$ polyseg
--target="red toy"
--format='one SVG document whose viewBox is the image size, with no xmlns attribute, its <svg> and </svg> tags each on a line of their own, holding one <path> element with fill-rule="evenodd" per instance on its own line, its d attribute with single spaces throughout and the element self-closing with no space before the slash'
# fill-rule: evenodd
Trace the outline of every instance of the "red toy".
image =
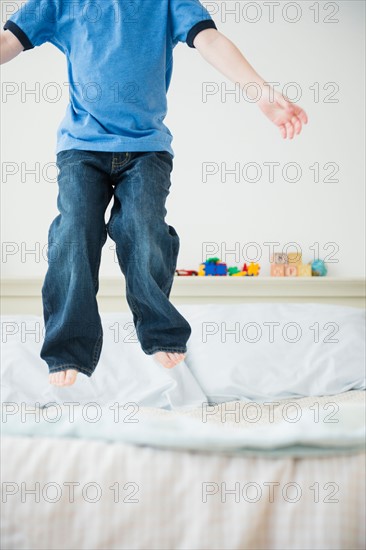
<svg viewBox="0 0 366 550">
<path fill-rule="evenodd" d="M 176 269 L 175 273 L 176 273 L 177 276 L 197 276 L 198 274 L 198 272 L 194 270 Z"/>
</svg>

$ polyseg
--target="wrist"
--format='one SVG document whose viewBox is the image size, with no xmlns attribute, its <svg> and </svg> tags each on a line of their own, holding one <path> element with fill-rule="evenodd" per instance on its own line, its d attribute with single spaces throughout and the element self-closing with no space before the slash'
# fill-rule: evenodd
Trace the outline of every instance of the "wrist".
<svg viewBox="0 0 366 550">
<path fill-rule="evenodd" d="M 252 101 L 258 105 L 269 105 L 267 104 L 274 101 L 274 90 L 267 84 L 263 81 L 258 79 L 253 79 L 244 85 L 243 84 L 242 89 L 245 90 L 245 94 L 248 99 Z"/>
<path fill-rule="evenodd" d="M 258 104 L 260 107 L 270 105 L 268 104 L 272 104 L 275 102 L 275 98 L 276 92 L 273 88 L 273 87 L 267 84 L 263 83 L 261 87 L 261 95 Z"/>
</svg>

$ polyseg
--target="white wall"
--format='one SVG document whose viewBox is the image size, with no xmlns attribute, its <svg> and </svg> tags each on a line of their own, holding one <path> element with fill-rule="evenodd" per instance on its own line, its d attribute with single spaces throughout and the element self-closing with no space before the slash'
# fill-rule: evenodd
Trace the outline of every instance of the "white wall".
<svg viewBox="0 0 366 550">
<path fill-rule="evenodd" d="M 269 242 L 278 242 L 277 251 L 283 250 L 287 243 L 295 242 L 302 249 L 304 262 L 311 261 L 318 246 L 320 258 L 328 258 L 329 276 L 363 276 L 365 263 L 364 172 L 364 3 L 360 1 L 322 2 L 279 2 L 273 23 L 269 21 L 269 8 L 262 2 L 202 2 L 209 8 L 218 10 L 213 16 L 219 30 L 234 41 L 263 78 L 280 83 L 280 89 L 289 82 L 296 82 L 302 93 L 300 104 L 308 112 L 309 124 L 292 142 L 281 138 L 278 129 L 265 118 L 256 105 L 242 99 L 237 103 L 231 94 L 222 100 L 219 93 L 203 101 L 201 92 L 205 82 L 230 89 L 234 86 L 203 60 L 197 51 L 180 43 L 175 50 L 175 66 L 168 98 L 170 110 L 166 122 L 175 137 L 173 143 L 175 154 L 172 190 L 167 203 L 168 214 L 166 221 L 175 227 L 182 239 L 178 267 L 196 269 L 206 258 L 206 244 L 212 243 L 207 256 L 217 256 L 230 265 L 241 265 L 255 254 L 255 248 L 247 244 L 255 241 L 261 252 L 262 275 L 269 273 Z M 36 100 L 29 94 L 22 98 L 20 91 L 5 97 L 3 87 L 1 104 L 2 202 L 2 241 L 7 250 L 1 262 L 1 277 L 36 277 L 45 275 L 47 267 L 46 251 L 48 227 L 57 214 L 57 182 L 47 181 L 43 167 L 55 161 L 56 131 L 68 101 L 66 82 L 66 63 L 62 54 L 49 43 L 21 54 L 12 62 L 1 67 L 2 86 L 14 83 L 15 89 L 29 90 L 38 85 L 41 91 Z M 228 174 L 226 183 L 222 181 L 221 162 L 231 169 L 238 162 L 241 170 L 249 163 L 257 163 L 262 169 L 262 178 L 256 184 Z M 120 272 L 114 253 L 114 243 L 108 238 L 103 253 L 100 276 L 117 276 Z M 297 183 L 284 180 L 280 172 L 289 163 L 297 163 L 303 172 Z M 47 85 L 54 81 L 64 92 L 60 100 L 53 102 L 47 99 Z M 203 183 L 202 170 L 204 163 L 216 163 L 218 172 Z M 324 177 L 331 175 L 331 168 L 322 169 L 328 163 L 339 165 L 338 182 L 325 182 Z M 287 4 L 289 18 L 294 18 L 296 5 L 303 15 L 297 23 L 288 23 L 281 13 Z M 280 163 L 272 183 L 268 177 L 267 162 Z M 35 167 L 39 163 L 40 181 L 29 173 L 22 182 L 24 171 Z M 335 86 L 326 83 L 333 83 L 340 88 L 334 96 L 336 103 L 324 102 Z M 320 164 L 320 182 L 314 182 L 314 171 L 309 168 L 316 163 Z M 224 4 L 227 9 L 238 7 L 237 16 L 224 16 Z M 340 8 L 333 17 L 338 23 L 324 22 L 324 18 L 332 16 L 332 6 Z M 313 5 L 319 5 L 320 22 L 314 23 Z M 15 174 L 4 177 L 4 169 L 9 170 L 9 163 L 14 163 Z M 248 22 L 255 17 L 255 4 L 262 13 L 257 22 Z M 320 89 L 320 99 L 314 100 L 314 85 Z M 57 169 L 50 167 L 48 177 L 55 177 Z M 296 90 L 291 87 L 286 93 L 292 98 Z M 2 22 L 6 19 L 3 2 Z M 289 178 L 294 177 L 294 170 L 289 170 Z M 236 248 L 237 255 L 226 252 Z"/>
</svg>

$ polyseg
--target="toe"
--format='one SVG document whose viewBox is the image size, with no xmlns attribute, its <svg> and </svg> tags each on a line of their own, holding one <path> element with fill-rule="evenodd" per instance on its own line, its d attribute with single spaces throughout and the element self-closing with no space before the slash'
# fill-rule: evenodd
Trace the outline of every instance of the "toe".
<svg viewBox="0 0 366 550">
<path fill-rule="evenodd" d="M 54 385 L 58 385 L 58 372 L 54 373 L 51 373 L 49 376 L 49 382 Z"/>
<path fill-rule="evenodd" d="M 50 373 L 49 376 L 49 382 L 54 385 L 57 386 L 64 386 L 73 384 L 75 382 L 78 372 L 77 370 L 73 369 L 69 369 L 65 371 L 59 371 L 54 373 Z"/>
<path fill-rule="evenodd" d="M 162 351 L 154 354 L 155 358 L 164 368 L 168 368 L 169 369 L 174 367 L 176 363 L 177 362 L 173 353 L 163 352 Z"/>
<path fill-rule="evenodd" d="M 184 354 L 180 353 L 174 353 L 176 362 L 177 363 L 181 362 L 184 358 Z"/>
<path fill-rule="evenodd" d="M 73 369 L 68 369 L 70 370 L 67 370 L 65 378 L 65 384 L 67 385 L 71 385 L 75 382 L 77 375 L 78 371 L 77 371 Z"/>
<path fill-rule="evenodd" d="M 66 374 L 65 371 L 60 371 L 58 374 L 58 385 L 63 385 L 65 381 Z"/>
</svg>

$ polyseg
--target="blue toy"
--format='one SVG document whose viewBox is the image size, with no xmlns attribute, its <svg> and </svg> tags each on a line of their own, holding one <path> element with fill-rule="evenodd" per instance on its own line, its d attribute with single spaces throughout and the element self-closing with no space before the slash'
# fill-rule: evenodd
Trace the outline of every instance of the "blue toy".
<svg viewBox="0 0 366 550">
<path fill-rule="evenodd" d="M 316 259 L 318 260 L 313 261 L 311 265 L 312 269 L 312 275 L 315 276 L 325 276 L 327 273 L 327 268 L 324 261 L 320 259 Z"/>
<path fill-rule="evenodd" d="M 226 263 L 220 262 L 219 258 L 215 257 L 216 258 L 210 258 L 205 262 L 201 264 L 199 268 L 198 275 L 203 276 L 226 276 L 228 272 L 227 265 Z"/>
</svg>

